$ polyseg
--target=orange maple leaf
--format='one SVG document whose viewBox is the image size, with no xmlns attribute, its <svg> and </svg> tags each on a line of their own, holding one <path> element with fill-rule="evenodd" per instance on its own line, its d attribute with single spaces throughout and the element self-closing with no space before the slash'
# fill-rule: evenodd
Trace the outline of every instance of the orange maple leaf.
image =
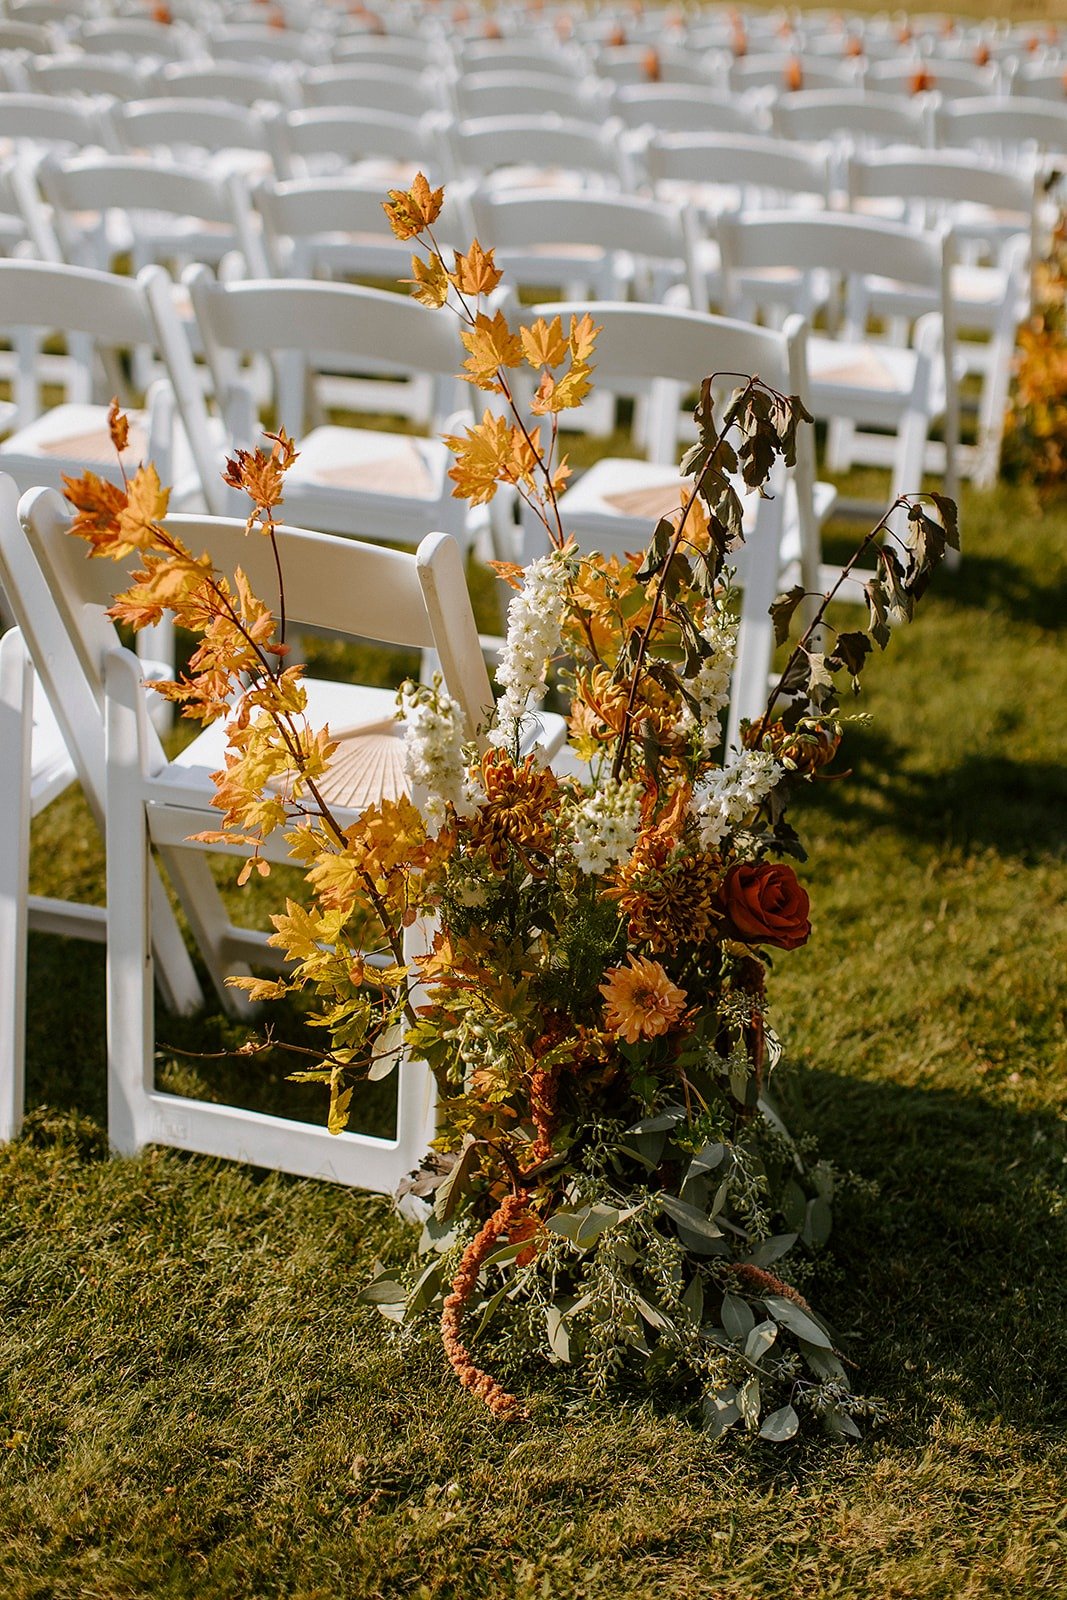
<svg viewBox="0 0 1067 1600">
<path fill-rule="evenodd" d="M 524 354 L 528 363 L 536 369 L 543 367 L 552 368 L 561 364 L 567 355 L 567 342 L 563 335 L 560 317 L 556 315 L 550 324 L 540 317 L 529 327 L 524 327 L 520 331 Z"/>
<path fill-rule="evenodd" d="M 67 499 L 74 505 L 76 514 L 72 520 L 70 531 L 76 536 L 85 539 L 91 546 L 93 555 L 107 555 L 117 559 L 123 552 L 114 549 L 119 533 L 118 517 L 126 505 L 127 498 L 125 490 L 87 470 L 77 478 L 63 475 L 64 491 Z"/>
<path fill-rule="evenodd" d="M 502 386 L 497 378 L 498 369 L 518 367 L 523 359 L 523 349 L 521 341 L 511 330 L 502 313 L 498 310 L 492 319 L 482 312 L 477 313 L 474 328 L 461 329 L 461 338 L 470 355 L 464 364 L 466 380 L 485 390 L 501 392 Z"/>
<path fill-rule="evenodd" d="M 112 397 L 108 413 L 108 425 L 111 441 L 116 451 L 120 454 L 128 447 L 129 424 L 128 417 L 121 411 L 117 397 Z"/>
<path fill-rule="evenodd" d="M 490 294 L 501 281 L 502 274 L 496 267 L 492 249 L 484 251 L 476 237 L 466 254 L 455 252 L 455 269 L 452 279 L 460 293 L 475 295 Z"/>
<path fill-rule="evenodd" d="M 389 190 L 389 200 L 382 204 L 395 237 L 402 241 L 416 236 L 435 221 L 440 213 L 444 197 L 443 187 L 432 191 L 424 174 L 420 171 L 416 176 L 410 190 Z"/>
<path fill-rule="evenodd" d="M 402 281 L 414 284 L 412 295 L 419 302 L 432 308 L 439 308 L 445 304 L 449 292 L 450 278 L 439 255 L 433 251 L 426 263 L 417 254 L 411 257 L 414 278 Z"/>
</svg>

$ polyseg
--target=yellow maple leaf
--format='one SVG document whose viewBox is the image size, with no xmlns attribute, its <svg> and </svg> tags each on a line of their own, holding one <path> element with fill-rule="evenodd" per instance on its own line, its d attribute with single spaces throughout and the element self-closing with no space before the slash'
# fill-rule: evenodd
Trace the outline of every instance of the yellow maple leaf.
<svg viewBox="0 0 1067 1600">
<path fill-rule="evenodd" d="M 416 236 L 437 219 L 443 203 L 444 189 L 431 190 L 424 173 L 418 172 L 410 190 L 389 190 L 389 200 L 382 204 L 395 237 L 402 241 Z"/>
<path fill-rule="evenodd" d="M 563 335 L 560 317 L 556 315 L 550 324 L 540 317 L 529 327 L 521 328 L 521 336 L 525 357 L 529 364 L 536 369 L 543 367 L 552 368 L 561 364 L 567 353 L 568 345 Z"/>
<path fill-rule="evenodd" d="M 455 252 L 455 269 L 452 279 L 460 293 L 476 295 L 490 294 L 501 281 L 502 274 L 496 267 L 492 248 L 485 252 L 476 237 L 466 254 Z"/>
<path fill-rule="evenodd" d="M 415 254 L 411 257 L 413 278 L 404 281 L 415 285 L 412 291 L 413 298 L 428 307 L 439 308 L 445 304 L 449 292 L 450 279 L 441 258 L 436 252 L 432 252 L 427 263 Z"/>
<path fill-rule="evenodd" d="M 464 436 L 445 436 L 444 442 L 457 458 L 448 475 L 454 483 L 453 498 L 467 498 L 473 506 L 484 504 L 493 498 L 510 452 L 510 429 L 506 420 L 486 410 L 480 423 L 468 429 Z"/>
<path fill-rule="evenodd" d="M 474 327 L 461 329 L 461 338 L 470 355 L 464 364 L 465 372 L 461 375 L 469 382 L 485 390 L 501 392 L 502 386 L 496 376 L 500 368 L 513 368 L 519 366 L 523 358 L 522 343 L 510 328 L 502 312 L 497 311 L 492 318 L 482 312 L 477 313 Z"/>
<path fill-rule="evenodd" d="M 169 501 L 169 490 L 162 487 L 154 463 L 140 466 L 127 485 L 126 504 L 118 518 L 119 541 L 125 546 L 123 553 L 133 549 L 148 549 L 157 543 L 159 535 L 158 524 L 166 514 Z"/>
<path fill-rule="evenodd" d="M 573 365 L 586 364 L 593 352 L 598 334 L 602 329 L 594 325 L 592 317 L 589 313 L 584 313 L 581 318 L 572 315 L 570 325 L 569 342 Z"/>
<path fill-rule="evenodd" d="M 592 387 L 589 377 L 592 369 L 583 363 L 572 361 L 571 369 L 559 379 L 554 379 L 548 371 L 544 373 L 536 394 L 531 404 L 531 411 L 538 415 L 557 413 L 563 410 L 580 406 Z"/>
</svg>

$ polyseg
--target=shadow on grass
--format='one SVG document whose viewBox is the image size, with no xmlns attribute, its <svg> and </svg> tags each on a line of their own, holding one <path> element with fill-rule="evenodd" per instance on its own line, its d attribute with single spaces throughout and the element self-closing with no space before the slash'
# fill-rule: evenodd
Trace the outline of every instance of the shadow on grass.
<svg viewBox="0 0 1067 1600">
<path fill-rule="evenodd" d="M 949 767 L 922 771 L 908 770 L 909 750 L 876 725 L 850 727 L 847 738 L 851 774 L 845 783 L 818 783 L 799 795 L 803 809 L 814 808 L 842 824 L 893 827 L 904 837 L 967 848 L 984 847 L 1028 861 L 1064 849 L 1064 817 L 1067 812 L 1067 767 L 1056 763 L 1009 759 L 976 751 Z"/>
<path fill-rule="evenodd" d="M 315 1051 L 326 1043 L 321 1030 L 310 1029 L 295 1009 L 284 1002 L 270 1004 L 252 1025 L 234 1021 L 212 1008 L 191 1017 L 171 1016 L 157 1003 L 156 1085 L 164 1091 L 325 1126 L 329 1092 L 323 1083 L 291 1083 L 288 1073 L 318 1064 L 313 1059 L 295 1056 L 280 1048 L 252 1056 L 237 1053 L 252 1033 L 262 1038 L 268 1026 L 274 1039 Z M 26 1108 L 47 1106 L 50 1111 L 69 1112 L 107 1130 L 104 962 L 103 948 L 86 946 L 72 962 L 70 941 L 35 935 L 30 942 Z M 384 1137 L 395 1135 L 395 1086 L 388 1080 L 361 1088 L 353 1111 L 352 1130 Z"/>
<path fill-rule="evenodd" d="M 901 1441 L 927 1432 L 947 1406 L 961 1406 L 976 1417 L 1044 1436 L 1067 1422 L 1067 1273 L 1067 1128 L 1054 1115 L 1025 1113 L 972 1096 L 847 1077 L 810 1068 L 790 1073 L 783 1083 L 783 1105 L 791 1126 L 815 1130 L 821 1151 L 836 1165 L 875 1182 L 878 1193 L 846 1192 L 840 1200 L 819 1302 L 835 1320 L 849 1356 L 858 1362 L 855 1388 L 885 1398 L 890 1414 L 889 1433 Z"/>
</svg>

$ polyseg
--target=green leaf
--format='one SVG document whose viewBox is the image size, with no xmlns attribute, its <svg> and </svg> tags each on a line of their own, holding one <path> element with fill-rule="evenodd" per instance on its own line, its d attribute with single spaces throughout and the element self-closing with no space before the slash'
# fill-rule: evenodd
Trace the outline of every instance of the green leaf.
<svg viewBox="0 0 1067 1600">
<path fill-rule="evenodd" d="M 787 591 L 778 595 L 767 611 L 774 622 L 775 644 L 779 646 L 785 643 L 789 636 L 793 617 L 798 607 L 804 599 L 806 592 L 802 584 L 797 584 Z"/>
<path fill-rule="evenodd" d="M 754 1431 L 758 1423 L 761 1405 L 761 1395 L 759 1376 L 751 1375 L 738 1391 L 737 1402 L 745 1427 L 750 1431 Z"/>
<path fill-rule="evenodd" d="M 705 1145 L 693 1158 L 687 1171 L 683 1184 L 683 1188 L 698 1178 L 712 1171 L 722 1162 L 725 1152 L 725 1145 L 719 1141 Z"/>
<path fill-rule="evenodd" d="M 806 1243 L 813 1249 L 820 1249 L 828 1242 L 832 1229 L 832 1210 L 830 1204 L 823 1196 L 818 1195 L 808 1203 L 804 1237 Z"/>
<path fill-rule="evenodd" d="M 491 1297 L 485 1304 L 477 1326 L 471 1336 L 473 1340 L 477 1340 L 483 1332 L 502 1301 L 513 1286 L 509 1278 Z"/>
<path fill-rule="evenodd" d="M 823 1413 L 822 1418 L 824 1425 L 830 1433 L 837 1437 L 848 1437 L 858 1440 L 862 1439 L 861 1431 L 851 1417 L 839 1407 L 830 1406 Z"/>
<path fill-rule="evenodd" d="M 685 1233 L 702 1240 L 716 1241 L 722 1238 L 722 1232 L 715 1223 L 694 1207 L 669 1194 L 660 1196 L 660 1208 L 678 1224 L 683 1243 L 687 1243 Z"/>
<path fill-rule="evenodd" d="M 832 1350 L 832 1342 L 823 1328 L 798 1306 L 783 1297 L 770 1295 L 762 1298 L 771 1315 L 779 1324 L 807 1342 L 823 1349 Z"/>
<path fill-rule="evenodd" d="M 787 1254 L 795 1244 L 799 1234 L 794 1232 L 775 1236 L 762 1242 L 750 1255 L 749 1260 L 752 1264 L 762 1268 L 766 1268 Z"/>
<path fill-rule="evenodd" d="M 689 1315 L 694 1324 L 699 1326 L 703 1319 L 704 1303 L 704 1294 L 703 1281 L 699 1272 L 694 1275 L 681 1298 L 680 1303 Z"/>
<path fill-rule="evenodd" d="M 742 1343 L 747 1338 L 755 1325 L 755 1318 L 750 1306 L 742 1299 L 728 1292 L 724 1296 L 720 1314 L 723 1327 L 732 1340 Z"/>
<path fill-rule="evenodd" d="M 365 1286 L 356 1297 L 356 1303 L 361 1304 L 381 1306 L 385 1305 L 406 1304 L 408 1291 L 402 1284 L 388 1277 L 378 1277 Z"/>
<path fill-rule="evenodd" d="M 681 1122 L 686 1120 L 687 1114 L 685 1108 L 680 1106 L 672 1106 L 667 1108 L 661 1113 L 638 1122 L 626 1130 L 627 1133 L 645 1134 L 673 1129 Z"/>
<path fill-rule="evenodd" d="M 758 1364 L 777 1338 L 777 1326 L 772 1320 L 766 1320 L 753 1327 L 746 1339 L 744 1349 L 745 1358 L 754 1364 Z"/>
<path fill-rule="evenodd" d="M 479 1163 L 478 1143 L 468 1136 L 448 1175 L 435 1191 L 434 1202 L 434 1214 L 439 1222 L 447 1222 L 454 1213 L 460 1198 L 470 1187 L 471 1178 Z"/>
<path fill-rule="evenodd" d="M 799 1418 L 792 1405 L 787 1404 L 766 1417 L 759 1431 L 759 1436 L 772 1442 L 783 1442 L 795 1437 L 799 1427 Z"/>
<path fill-rule="evenodd" d="M 574 1211 L 558 1211 L 548 1218 L 546 1225 L 549 1230 L 566 1238 L 580 1250 L 587 1250 L 602 1233 L 619 1222 L 624 1214 L 617 1209 L 599 1202 Z"/>
<path fill-rule="evenodd" d="M 546 1308 L 546 1327 L 549 1344 L 553 1354 L 559 1362 L 570 1364 L 570 1343 L 569 1334 L 565 1322 L 566 1311 L 555 1304 Z"/>
</svg>

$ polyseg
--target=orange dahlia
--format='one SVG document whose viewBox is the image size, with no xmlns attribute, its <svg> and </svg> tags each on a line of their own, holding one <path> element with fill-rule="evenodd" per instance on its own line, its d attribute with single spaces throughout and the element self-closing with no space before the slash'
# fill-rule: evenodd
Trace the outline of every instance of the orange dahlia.
<svg viewBox="0 0 1067 1600">
<path fill-rule="evenodd" d="M 643 1038 L 650 1039 L 666 1033 L 683 1013 L 687 994 L 671 981 L 663 967 L 657 962 L 630 954 L 628 966 L 616 967 L 608 973 L 606 982 L 598 986 L 606 1001 L 605 1025 L 608 1030 L 632 1044 Z"/>
</svg>

